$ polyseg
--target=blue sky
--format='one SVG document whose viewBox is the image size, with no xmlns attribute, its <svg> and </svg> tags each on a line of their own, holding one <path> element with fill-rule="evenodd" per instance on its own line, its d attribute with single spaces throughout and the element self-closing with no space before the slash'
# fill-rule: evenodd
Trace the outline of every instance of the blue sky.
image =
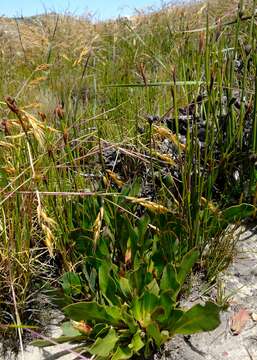
<svg viewBox="0 0 257 360">
<path fill-rule="evenodd" d="M 68 10 L 77 15 L 82 15 L 89 11 L 96 14 L 96 18 L 105 19 L 118 16 L 119 15 L 124 16 L 133 14 L 134 8 L 140 9 L 149 6 L 153 6 L 156 8 L 160 7 L 163 1 L 159 0 L 0 0 L 0 15 L 11 16 L 21 16 L 19 15 L 28 16 L 38 14 L 44 12 L 44 7 L 48 10 L 53 10 L 58 12 Z"/>
</svg>

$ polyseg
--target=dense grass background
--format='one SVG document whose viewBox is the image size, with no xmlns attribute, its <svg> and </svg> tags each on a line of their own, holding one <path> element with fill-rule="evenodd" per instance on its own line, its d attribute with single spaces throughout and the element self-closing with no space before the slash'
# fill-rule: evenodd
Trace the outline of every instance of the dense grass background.
<svg viewBox="0 0 257 360">
<path fill-rule="evenodd" d="M 103 200 L 106 204 L 114 203 L 113 219 L 117 208 L 126 209 L 133 218 L 139 218 L 145 212 L 137 206 L 130 208 L 130 200 L 117 204 L 113 193 L 120 193 L 121 184 L 132 184 L 135 179 L 144 179 L 140 190 L 132 194 L 135 198 L 144 197 L 168 208 L 174 216 L 173 221 L 182 224 L 175 235 L 181 244 L 178 254 L 197 246 L 203 255 L 199 264 L 211 279 L 228 264 L 233 255 L 234 241 L 231 236 L 223 237 L 224 224 L 218 226 L 215 220 L 226 207 L 247 202 L 256 205 L 257 102 L 256 91 L 256 1 L 225 1 L 215 1 L 165 8 L 155 13 L 138 15 L 132 18 L 94 24 L 90 20 L 61 15 L 51 14 L 17 20 L 2 18 L 0 22 L 0 105 L 1 123 L 0 146 L 1 222 L 0 267 L 1 301 L 0 322 L 4 324 L 27 322 L 31 301 L 47 279 L 54 284 L 63 271 L 75 271 L 81 258 L 71 233 L 83 226 L 84 215 L 78 215 L 80 206 L 89 217 L 87 224 L 93 240 L 97 229 L 94 225 Z M 186 124 L 184 143 L 180 131 L 182 113 Z M 163 147 L 165 137 L 177 150 L 172 152 Z M 199 130 L 204 125 L 203 141 L 204 146 L 199 143 Z M 163 134 L 163 128 L 169 128 L 174 132 Z"/>
</svg>

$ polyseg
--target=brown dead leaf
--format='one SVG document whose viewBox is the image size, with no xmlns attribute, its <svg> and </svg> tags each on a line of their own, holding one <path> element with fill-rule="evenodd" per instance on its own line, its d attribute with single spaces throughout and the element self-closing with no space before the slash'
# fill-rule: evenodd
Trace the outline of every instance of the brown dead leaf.
<svg viewBox="0 0 257 360">
<path fill-rule="evenodd" d="M 238 312 L 234 313 L 234 314 L 230 319 L 230 329 L 233 335 L 239 335 L 245 326 L 247 322 L 250 318 L 250 316 L 249 312 L 245 309 L 240 309 Z"/>
<path fill-rule="evenodd" d="M 72 321 L 72 326 L 82 334 L 86 335 L 90 334 L 91 330 L 92 332 L 92 327 L 84 322 L 82 319 L 80 322 Z"/>
</svg>

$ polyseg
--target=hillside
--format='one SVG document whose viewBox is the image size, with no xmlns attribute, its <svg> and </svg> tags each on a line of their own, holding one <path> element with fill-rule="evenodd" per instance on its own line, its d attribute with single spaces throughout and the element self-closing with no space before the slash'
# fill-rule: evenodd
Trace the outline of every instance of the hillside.
<svg viewBox="0 0 257 360">
<path fill-rule="evenodd" d="M 219 325 L 219 311 L 226 306 L 217 293 L 207 293 L 204 306 L 197 304 L 190 311 L 182 306 L 197 278 L 199 290 L 214 288 L 218 275 L 230 265 L 236 254 L 237 230 L 242 221 L 256 220 L 257 186 L 257 110 L 256 1 L 224 1 L 216 0 L 209 3 L 199 2 L 186 5 L 169 6 L 151 13 L 138 12 L 132 17 L 97 23 L 89 19 L 54 13 L 16 19 L 0 18 L 0 194 L 1 216 L 0 275 L 1 295 L 0 323 L 3 329 L 4 350 L 21 349 L 32 338 L 46 336 L 47 324 L 39 310 L 42 300 L 48 310 L 58 305 L 66 315 L 64 335 L 74 337 L 82 347 L 82 352 L 108 359 L 148 358 L 176 333 L 183 334 L 212 330 Z"/>
</svg>

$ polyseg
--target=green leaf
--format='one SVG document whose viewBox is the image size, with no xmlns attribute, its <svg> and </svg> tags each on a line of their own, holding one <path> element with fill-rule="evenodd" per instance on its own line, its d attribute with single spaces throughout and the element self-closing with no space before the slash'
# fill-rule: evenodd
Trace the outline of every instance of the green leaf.
<svg viewBox="0 0 257 360">
<path fill-rule="evenodd" d="M 111 277 L 110 272 L 110 266 L 109 262 L 102 262 L 102 263 L 99 269 L 99 285 L 103 295 L 105 295 L 105 296 L 110 303 L 111 304 L 115 305 L 119 305 L 121 303 L 120 302 L 116 294 L 117 294 L 117 287 L 115 282 L 113 278 Z"/>
<path fill-rule="evenodd" d="M 98 337 L 94 344 L 89 348 L 89 352 L 93 355 L 99 356 L 104 358 L 109 356 L 112 352 L 114 350 L 115 346 L 119 339 L 114 328 L 111 328 L 106 336 L 103 338 Z"/>
<path fill-rule="evenodd" d="M 82 288 L 80 279 L 79 275 L 73 272 L 67 272 L 61 277 L 60 282 L 61 284 L 65 294 L 75 296 L 80 294 Z"/>
<path fill-rule="evenodd" d="M 122 306 L 122 318 L 123 322 L 127 325 L 131 334 L 134 334 L 137 330 L 139 325 L 138 324 L 135 320 L 132 315 L 129 314 L 125 306 L 126 305 Z"/>
<path fill-rule="evenodd" d="M 119 282 L 120 287 L 121 291 L 125 298 L 133 296 L 132 295 L 132 290 L 128 279 L 124 277 L 120 277 Z"/>
<path fill-rule="evenodd" d="M 159 303 L 159 298 L 155 295 L 148 292 L 145 292 L 140 298 L 136 298 L 132 307 L 133 314 L 136 320 L 139 321 L 140 325 L 145 328 L 152 322 L 151 317 L 152 314 Z"/>
<path fill-rule="evenodd" d="M 177 279 L 181 287 L 183 285 L 187 275 L 188 275 L 199 256 L 199 251 L 192 249 L 185 255 L 184 256 L 179 267 L 179 269 L 177 273 Z"/>
<path fill-rule="evenodd" d="M 142 349 L 145 345 L 142 339 L 141 335 L 142 331 L 139 329 L 134 335 L 132 339 L 131 344 L 130 343 L 129 347 L 133 348 L 134 352 L 136 353 Z"/>
<path fill-rule="evenodd" d="M 152 315 L 152 319 L 157 321 L 161 324 L 165 326 L 165 324 L 169 324 L 171 315 L 171 312 L 174 311 L 174 307 L 176 306 L 176 301 L 174 301 L 172 291 L 168 290 L 166 291 L 161 293 L 160 298 L 160 306 L 156 307 L 156 308 Z"/>
<path fill-rule="evenodd" d="M 146 287 L 150 294 L 151 293 L 155 295 L 158 296 L 159 294 L 160 289 L 156 280 L 157 279 L 153 279 L 147 286 L 148 287 Z"/>
<path fill-rule="evenodd" d="M 154 241 L 154 246 L 152 255 L 152 259 L 154 263 L 154 267 L 157 271 L 157 275 L 161 275 L 163 271 L 167 261 L 166 260 L 163 253 L 163 249 L 161 248 L 160 250 L 159 236 L 158 238 L 155 234 Z"/>
<path fill-rule="evenodd" d="M 149 324 L 146 330 L 147 333 L 149 337 L 153 339 L 158 348 L 160 348 L 160 347 L 163 342 L 162 336 L 159 328 L 157 324 L 153 322 L 150 324 Z"/>
<path fill-rule="evenodd" d="M 165 314 L 168 316 L 173 308 L 176 306 L 176 300 L 174 300 L 172 295 L 173 295 L 172 291 L 168 290 L 164 291 L 163 291 L 160 296 L 160 304 L 164 307 L 165 311 Z"/>
<path fill-rule="evenodd" d="M 78 228 L 71 231 L 70 230 L 69 237 L 71 242 L 74 243 L 76 250 L 77 251 L 81 254 L 87 253 L 89 247 L 88 244 L 91 244 L 91 233 L 88 229 Z"/>
<path fill-rule="evenodd" d="M 65 315 L 76 321 L 80 321 L 82 320 L 86 321 L 106 322 L 114 325 L 119 323 L 120 319 L 116 319 L 109 315 L 108 314 L 104 306 L 100 305 L 96 302 L 79 302 L 81 303 L 77 303 L 66 306 L 63 310 L 64 310 Z"/>
<path fill-rule="evenodd" d="M 184 311 L 180 309 L 176 308 L 177 309 L 172 309 L 167 318 L 163 318 L 161 324 L 162 324 L 162 328 L 164 328 L 168 330 L 172 333 L 174 329 L 174 328 L 177 323 L 182 317 L 184 315 Z"/>
<path fill-rule="evenodd" d="M 229 223 L 235 222 L 252 216 L 256 211 L 256 207 L 250 204 L 242 203 L 243 204 L 233 206 L 226 209 L 222 211 L 222 215 L 225 220 Z"/>
<path fill-rule="evenodd" d="M 133 351 L 127 346 L 128 347 L 122 346 L 121 348 L 119 345 L 116 351 L 112 357 L 111 360 L 125 360 L 131 358 L 133 355 Z"/>
<path fill-rule="evenodd" d="M 148 277 L 147 270 L 147 265 L 143 263 L 140 263 L 136 269 L 132 271 L 128 274 L 129 278 L 129 281 L 134 294 L 141 295 L 141 294 L 143 291 L 148 279 L 146 278 Z M 152 279 L 149 281 L 150 282 Z"/>
<path fill-rule="evenodd" d="M 129 191 L 127 194 L 129 196 L 134 197 L 138 197 L 140 193 L 141 189 L 141 180 L 138 178 L 136 178 L 134 182 L 132 183 L 134 184 L 129 184 L 127 187 Z M 125 196 L 126 194 L 122 192 Z"/>
<path fill-rule="evenodd" d="M 110 326 L 105 323 L 97 323 L 94 327 L 90 335 L 90 337 L 94 339 L 95 338 L 101 336 L 102 334 L 106 334 L 109 327 Z"/>
<path fill-rule="evenodd" d="M 63 330 L 63 335 L 66 336 L 80 336 L 81 334 L 78 330 L 74 328 L 74 327 L 70 321 L 66 321 L 68 322 L 64 322 L 61 326 L 62 332 Z"/>
<path fill-rule="evenodd" d="M 148 215 L 146 215 L 140 219 L 138 226 L 136 229 L 136 230 L 138 237 L 138 242 L 137 246 L 138 246 L 142 247 L 142 249 L 149 249 L 150 245 L 151 244 L 153 240 L 150 235 L 146 236 L 148 231 L 148 226 L 150 222 L 150 219 Z"/>
<path fill-rule="evenodd" d="M 91 271 L 90 275 L 88 279 L 88 284 L 92 292 L 95 293 L 96 289 L 97 272 L 95 268 L 94 267 Z"/>
<path fill-rule="evenodd" d="M 167 319 L 167 318 L 164 307 L 162 306 L 157 306 L 153 312 L 152 313 L 151 318 L 152 320 L 156 320 L 159 323 L 161 323 Z"/>
<path fill-rule="evenodd" d="M 160 288 L 162 292 L 169 290 L 172 290 L 172 293 L 174 300 L 176 299 L 177 295 L 179 292 L 181 287 L 177 279 L 177 276 L 175 268 L 173 265 L 174 264 L 167 264 L 164 269 L 160 283 Z"/>
<path fill-rule="evenodd" d="M 122 311 L 121 307 L 113 306 L 106 306 L 105 308 L 108 315 L 115 319 L 120 320 L 121 322 L 122 318 Z"/>
<path fill-rule="evenodd" d="M 219 313 L 220 309 L 217 305 L 211 302 L 207 302 L 204 306 L 199 304 L 194 306 L 189 310 L 184 313 L 182 317 L 174 324 L 173 329 L 169 329 L 174 333 L 181 334 L 191 334 L 202 331 L 210 331 L 215 329 L 220 323 Z"/>
</svg>

